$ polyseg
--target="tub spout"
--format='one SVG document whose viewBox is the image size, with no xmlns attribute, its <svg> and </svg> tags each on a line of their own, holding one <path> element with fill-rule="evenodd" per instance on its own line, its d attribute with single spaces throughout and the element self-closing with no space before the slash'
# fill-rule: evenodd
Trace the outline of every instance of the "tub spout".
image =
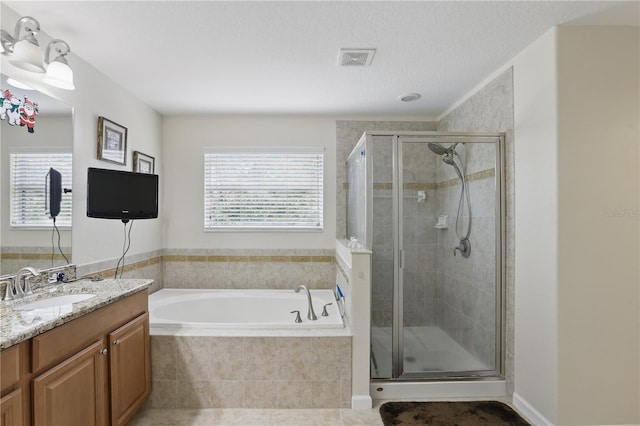
<svg viewBox="0 0 640 426">
<path fill-rule="evenodd" d="M 300 292 L 300 290 L 304 290 L 306 293 L 307 298 L 308 302 L 308 311 L 307 318 L 310 320 L 317 320 L 317 317 L 314 311 L 314 309 L 312 303 L 312 299 L 309 291 L 306 286 L 302 285 L 299 285 L 295 290 L 296 293 Z"/>
</svg>

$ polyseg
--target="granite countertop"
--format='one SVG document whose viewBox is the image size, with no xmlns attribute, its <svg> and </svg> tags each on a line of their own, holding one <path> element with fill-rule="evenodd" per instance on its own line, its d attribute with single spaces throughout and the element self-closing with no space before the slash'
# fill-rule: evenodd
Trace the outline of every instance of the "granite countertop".
<svg viewBox="0 0 640 426">
<path fill-rule="evenodd" d="M 0 301 L 0 350 L 5 349 L 103 307 L 149 287 L 154 280 L 148 279 L 107 279 L 96 281 L 88 279 L 82 279 L 69 283 L 59 283 L 41 288 L 36 290 L 33 295 L 10 301 Z M 74 294 L 88 294 L 95 294 L 95 296 L 81 302 L 31 310 L 15 310 L 19 306 L 52 297 Z"/>
</svg>

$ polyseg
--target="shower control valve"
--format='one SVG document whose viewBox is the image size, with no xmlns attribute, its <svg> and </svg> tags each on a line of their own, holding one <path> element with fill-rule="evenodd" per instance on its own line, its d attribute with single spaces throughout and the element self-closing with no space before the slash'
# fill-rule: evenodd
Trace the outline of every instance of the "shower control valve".
<svg viewBox="0 0 640 426">
<path fill-rule="evenodd" d="M 466 258 L 470 257 L 471 249 L 471 245 L 468 239 L 469 238 L 462 238 L 459 245 L 458 246 L 454 248 L 454 256 L 456 256 L 458 250 L 464 258 Z"/>
</svg>

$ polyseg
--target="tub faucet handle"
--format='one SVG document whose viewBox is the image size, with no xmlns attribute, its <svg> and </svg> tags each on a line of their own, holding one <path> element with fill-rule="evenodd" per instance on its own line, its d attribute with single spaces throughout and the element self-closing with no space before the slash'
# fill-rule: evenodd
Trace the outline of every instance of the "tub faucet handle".
<svg viewBox="0 0 640 426">
<path fill-rule="evenodd" d="M 325 316 L 329 316 L 329 314 L 327 310 L 327 306 L 332 305 L 332 303 L 328 303 L 323 306 L 323 310 L 321 315 L 327 317 Z"/>
<path fill-rule="evenodd" d="M 295 322 L 296 323 L 302 323 L 302 320 L 300 315 L 300 311 L 298 310 L 295 310 L 290 312 L 291 313 L 296 313 Z"/>
</svg>

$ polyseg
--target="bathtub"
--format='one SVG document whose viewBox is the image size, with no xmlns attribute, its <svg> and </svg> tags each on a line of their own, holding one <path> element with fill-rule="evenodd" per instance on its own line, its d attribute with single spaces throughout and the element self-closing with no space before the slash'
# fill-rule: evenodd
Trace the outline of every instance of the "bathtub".
<svg viewBox="0 0 640 426">
<path fill-rule="evenodd" d="M 202 330 L 282 330 L 286 331 L 309 330 L 344 329 L 344 323 L 331 290 L 311 290 L 313 306 L 318 319 L 313 321 L 307 319 L 307 298 L 304 292 L 296 293 L 292 290 L 234 290 L 202 289 L 163 289 L 149 295 L 149 306 L 151 334 L 172 334 L 187 335 L 189 330 L 193 330 L 195 335 L 202 335 Z M 289 312 L 299 309 L 302 323 L 295 323 L 295 315 Z M 331 303 L 327 308 L 328 316 L 322 316 L 323 305 Z"/>
</svg>

